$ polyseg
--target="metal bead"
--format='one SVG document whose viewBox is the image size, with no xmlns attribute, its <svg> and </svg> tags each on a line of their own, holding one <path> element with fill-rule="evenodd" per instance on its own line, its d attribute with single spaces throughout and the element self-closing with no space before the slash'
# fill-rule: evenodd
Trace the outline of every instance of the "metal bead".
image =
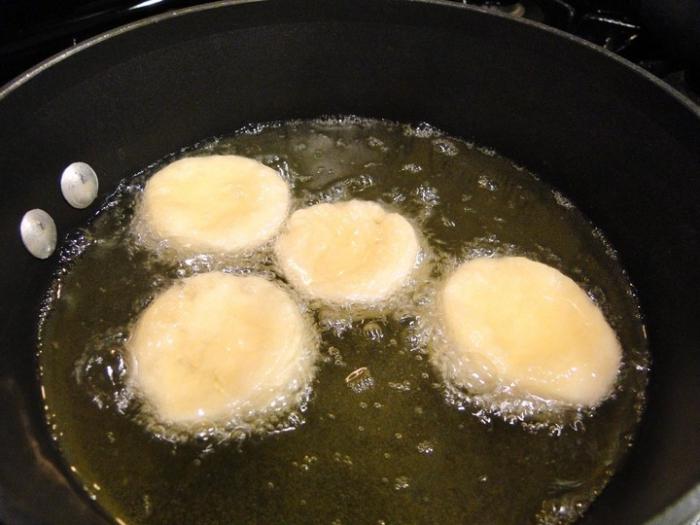
<svg viewBox="0 0 700 525">
<path fill-rule="evenodd" d="M 28 251 L 34 256 L 40 259 L 45 259 L 51 256 L 56 247 L 57 241 L 57 231 L 55 223 L 51 216 L 43 210 L 36 208 L 25 213 L 21 221 L 20 228 L 21 237 L 24 244 Z"/>
<path fill-rule="evenodd" d="M 62 174 L 60 183 L 62 193 L 65 199 L 71 206 L 81 209 L 88 207 L 94 201 L 97 196 L 99 187 L 97 175 L 91 166 L 83 162 L 74 162 L 64 169 Z"/>
</svg>

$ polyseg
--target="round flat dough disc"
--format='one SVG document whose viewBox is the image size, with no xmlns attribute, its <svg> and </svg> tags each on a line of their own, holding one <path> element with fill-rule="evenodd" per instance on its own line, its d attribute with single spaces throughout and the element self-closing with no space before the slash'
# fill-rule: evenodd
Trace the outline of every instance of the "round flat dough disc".
<svg viewBox="0 0 700 525">
<path fill-rule="evenodd" d="M 516 391 L 571 405 L 595 406 L 611 393 L 621 361 L 621 348 L 615 333 L 606 321 L 601 311 L 575 282 L 552 267 L 520 257 L 478 258 L 464 263 L 449 277 L 440 295 L 440 310 L 449 343 L 447 351 L 452 353 L 449 370 L 442 370 L 448 379 L 462 386 L 469 384 L 474 374 L 484 373 L 493 375 L 499 385 L 513 385 Z"/>
<path fill-rule="evenodd" d="M 211 272 L 184 279 L 157 296 L 138 318 L 127 344 L 130 361 L 130 383 L 145 398 L 160 420 L 170 423 L 184 424 L 201 421 L 244 420 L 250 415 L 294 404 L 302 390 L 310 383 L 314 370 L 314 338 L 298 306 L 282 288 L 263 278 L 255 276 L 236 276 L 220 272 Z"/>
<path fill-rule="evenodd" d="M 153 175 L 147 182 L 140 211 L 149 233 L 160 240 L 165 240 L 174 247 L 195 250 L 223 252 L 235 252 L 253 249 L 271 239 L 277 232 L 287 216 L 290 204 L 290 191 L 287 184 L 274 169 L 268 167 L 253 159 L 231 155 L 214 155 L 210 156 L 183 158 L 168 165 Z"/>
<path fill-rule="evenodd" d="M 274 249 L 285 275 L 294 286 L 306 295 L 334 303 L 353 303 L 370 304 L 380 302 L 388 297 L 403 285 L 416 266 L 420 247 L 415 231 L 409 222 L 399 214 L 388 212 L 376 203 L 358 200 L 319 204 L 299 210 L 292 214 L 283 233 L 278 238 Z"/>
</svg>

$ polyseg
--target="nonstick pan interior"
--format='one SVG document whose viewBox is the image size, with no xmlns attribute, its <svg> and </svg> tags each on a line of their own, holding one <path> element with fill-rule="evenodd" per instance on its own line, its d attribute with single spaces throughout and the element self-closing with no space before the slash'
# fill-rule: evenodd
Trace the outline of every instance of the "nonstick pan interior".
<svg viewBox="0 0 700 525">
<path fill-rule="evenodd" d="M 86 221 L 91 212 L 71 209 L 61 198 L 57 179 L 64 167 L 77 159 L 91 164 L 100 175 L 101 199 L 115 188 L 117 181 L 171 152 L 207 137 L 230 133 L 246 123 L 334 114 L 351 114 L 412 122 L 426 121 L 454 135 L 486 145 L 535 172 L 566 195 L 611 239 L 637 288 L 645 316 L 653 357 L 648 409 L 629 459 L 585 517 L 583 523 L 641 523 L 667 508 L 700 481 L 700 335 L 698 313 L 700 195 L 700 111 L 647 74 L 587 44 L 553 30 L 464 7 L 433 2 L 274 0 L 263 2 L 225 2 L 158 17 L 97 38 L 46 63 L 0 92 L 0 232 L 4 252 L 1 260 L 0 351 L 0 519 L 12 523 L 88 523 L 102 520 L 61 464 L 43 422 L 34 354 L 38 308 L 56 262 L 35 260 L 23 249 L 18 232 L 19 219 L 26 210 L 40 206 L 54 216 L 62 235 Z M 691 513 L 689 506 L 676 515 Z"/>
</svg>

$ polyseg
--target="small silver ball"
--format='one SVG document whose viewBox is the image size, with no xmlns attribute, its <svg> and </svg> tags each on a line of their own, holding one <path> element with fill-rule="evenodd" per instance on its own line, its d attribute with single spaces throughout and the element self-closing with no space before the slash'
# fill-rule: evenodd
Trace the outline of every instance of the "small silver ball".
<svg viewBox="0 0 700 525">
<path fill-rule="evenodd" d="M 97 175 L 89 164 L 82 162 L 74 162 L 64 169 L 60 182 L 62 193 L 66 201 L 72 206 L 79 209 L 85 208 L 92 204 L 97 196 L 99 185 Z"/>
<path fill-rule="evenodd" d="M 51 256 L 55 250 L 57 242 L 57 229 L 55 223 L 50 215 L 42 209 L 33 209 L 25 213 L 21 221 L 20 228 L 21 237 L 24 244 L 28 251 L 35 257 L 41 259 L 45 259 Z"/>
</svg>

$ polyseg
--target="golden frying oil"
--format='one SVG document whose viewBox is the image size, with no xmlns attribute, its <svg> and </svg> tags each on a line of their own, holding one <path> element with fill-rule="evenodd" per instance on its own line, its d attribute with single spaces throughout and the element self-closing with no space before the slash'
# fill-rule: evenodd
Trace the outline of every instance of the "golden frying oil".
<svg viewBox="0 0 700 525">
<path fill-rule="evenodd" d="M 605 484 L 628 447 L 643 406 L 648 353 L 634 293 L 611 248 L 602 236 L 567 199 L 524 170 L 490 151 L 447 136 L 425 124 L 416 126 L 353 118 L 256 125 L 233 136 L 198 145 L 177 155 L 232 153 L 255 158 L 279 170 L 292 186 L 297 206 L 354 198 L 379 201 L 407 216 L 420 230 L 429 248 L 413 286 L 382 307 L 363 311 L 310 305 L 321 337 L 321 357 L 309 401 L 280 421 L 267 422 L 262 436 L 201 432 L 195 437 L 144 423 L 138 400 L 125 388 L 126 362 L 122 350 L 132 321 L 157 292 L 177 278 L 212 269 L 259 273 L 282 280 L 268 248 L 245 258 L 227 259 L 210 253 L 180 261 L 166 250 L 156 253 L 140 246 L 129 225 L 144 182 L 156 166 L 124 181 L 91 223 L 64 242 L 61 268 L 48 296 L 39 344 L 40 364 L 49 422 L 68 465 L 92 497 L 119 523 L 134 524 L 277 524 L 487 524 L 566 523 L 576 519 Z M 576 280 L 602 308 L 624 347 L 624 362 L 615 394 L 592 414 L 573 413 L 550 420 L 509 413 L 498 414 L 446 390 L 425 354 L 427 339 L 421 314 L 444 271 L 465 258 L 493 254 L 520 254 L 554 266 Z"/>
</svg>

